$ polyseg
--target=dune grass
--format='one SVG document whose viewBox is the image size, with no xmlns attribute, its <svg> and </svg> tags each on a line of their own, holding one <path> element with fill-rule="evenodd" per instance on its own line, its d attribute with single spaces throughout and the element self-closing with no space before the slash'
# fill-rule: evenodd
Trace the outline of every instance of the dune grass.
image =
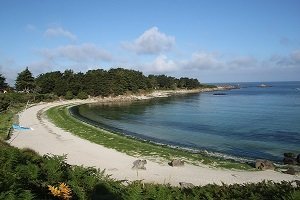
<svg viewBox="0 0 300 200">
<path fill-rule="evenodd" d="M 71 116 L 68 109 L 69 105 L 64 105 L 51 108 L 46 112 L 48 118 L 55 124 L 59 127 L 65 130 L 70 132 L 75 135 L 90 141 L 104 146 L 108 148 L 116 149 L 118 151 L 123 152 L 129 155 L 137 157 L 141 157 L 155 161 L 164 162 L 177 158 L 185 160 L 187 162 L 197 165 L 205 164 L 214 167 L 219 167 L 224 168 L 249 170 L 254 168 L 249 165 L 245 163 L 242 163 L 231 160 L 227 160 L 220 158 L 209 156 L 199 153 L 194 153 L 187 151 L 179 149 L 172 148 L 165 145 L 160 145 L 141 140 L 135 139 L 131 137 L 114 133 L 109 132 L 104 130 L 87 124 Z"/>
</svg>

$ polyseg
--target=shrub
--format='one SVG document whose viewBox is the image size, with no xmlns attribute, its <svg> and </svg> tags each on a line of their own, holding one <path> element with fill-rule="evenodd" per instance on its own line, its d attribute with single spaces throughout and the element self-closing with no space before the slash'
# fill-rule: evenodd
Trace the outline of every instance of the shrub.
<svg viewBox="0 0 300 200">
<path fill-rule="evenodd" d="M 85 92 L 82 91 L 78 93 L 77 97 L 80 99 L 87 99 L 88 98 L 88 94 Z"/>
<path fill-rule="evenodd" d="M 33 94 L 35 95 L 34 97 L 34 101 L 37 103 L 42 101 L 46 102 L 50 102 L 56 100 L 58 100 L 58 96 L 53 94 Z"/>
<path fill-rule="evenodd" d="M 70 100 L 74 98 L 74 96 L 72 92 L 71 91 L 67 91 L 65 97 L 65 99 Z"/>
<path fill-rule="evenodd" d="M 8 97 L 6 97 L 8 96 L 4 94 L 0 94 L 0 112 L 7 110 L 8 106 L 9 108 L 10 102 L 10 101 Z"/>
</svg>

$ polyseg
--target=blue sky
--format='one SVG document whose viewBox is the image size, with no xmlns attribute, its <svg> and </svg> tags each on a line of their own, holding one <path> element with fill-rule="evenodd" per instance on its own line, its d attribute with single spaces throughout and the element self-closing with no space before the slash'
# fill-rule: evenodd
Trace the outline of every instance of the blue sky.
<svg viewBox="0 0 300 200">
<path fill-rule="evenodd" d="M 0 73 L 4 74 L 9 83 L 13 83 L 17 74 L 27 66 L 35 75 L 45 72 L 59 70 L 71 69 L 84 72 L 90 69 L 101 68 L 121 67 L 134 69 L 142 71 L 146 74 L 163 74 L 175 76 L 187 76 L 197 78 L 202 82 L 266 81 L 277 81 L 300 80 L 300 0 L 250 0 L 207 1 L 195 0 L 109 0 L 105 1 L 47 0 L 1 0 L 0 11 Z"/>
</svg>

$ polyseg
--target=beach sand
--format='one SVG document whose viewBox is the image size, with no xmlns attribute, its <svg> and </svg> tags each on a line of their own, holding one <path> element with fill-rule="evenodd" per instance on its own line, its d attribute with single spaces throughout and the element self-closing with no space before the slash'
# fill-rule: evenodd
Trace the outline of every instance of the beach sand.
<svg viewBox="0 0 300 200">
<path fill-rule="evenodd" d="M 42 155 L 47 154 L 51 154 L 60 155 L 67 154 L 67 163 L 72 164 L 100 168 L 101 170 L 105 169 L 107 174 L 111 174 L 113 178 L 120 180 L 129 180 L 127 181 L 142 180 L 148 183 L 153 183 L 170 184 L 175 186 L 179 186 L 179 182 L 187 182 L 196 185 L 203 185 L 211 183 L 222 184 L 222 182 L 228 184 L 238 183 L 259 182 L 263 180 L 282 181 L 287 181 L 300 180 L 300 176 L 295 176 L 269 170 L 265 171 L 244 171 L 220 169 L 211 168 L 207 166 L 197 166 L 186 164 L 182 167 L 170 167 L 167 163 L 163 164 L 147 160 L 146 170 L 133 170 L 132 167 L 134 161 L 141 158 L 133 157 L 115 150 L 107 148 L 80 138 L 57 127 L 46 118 L 43 112 L 52 107 L 65 104 L 76 103 L 82 103 L 95 102 L 95 100 L 75 100 L 71 101 L 64 101 L 49 103 L 43 103 L 32 106 L 19 114 L 19 119 L 20 125 L 31 128 L 34 130 L 22 131 L 14 131 L 12 137 L 8 142 L 13 146 L 21 148 L 30 148 Z"/>
</svg>

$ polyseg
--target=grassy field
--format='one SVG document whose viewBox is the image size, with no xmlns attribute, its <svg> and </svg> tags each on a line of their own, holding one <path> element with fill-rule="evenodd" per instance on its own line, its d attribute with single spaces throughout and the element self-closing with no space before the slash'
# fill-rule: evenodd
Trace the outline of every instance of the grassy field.
<svg viewBox="0 0 300 200">
<path fill-rule="evenodd" d="M 214 167 L 218 167 L 230 169 L 234 169 L 253 170 L 254 168 L 249 165 L 245 163 L 241 163 L 231 160 L 227 160 L 198 153 L 193 153 L 186 151 L 178 149 L 171 148 L 165 145 L 159 145 L 140 140 L 135 139 L 122 135 L 109 132 L 92 126 L 84 123 L 78 120 L 71 116 L 68 110 L 69 105 L 60 106 L 51 108 L 46 112 L 49 119 L 55 124 L 59 127 L 76 135 L 80 137 L 88 140 L 95 143 L 100 144 L 108 148 L 116 149 L 118 151 L 123 152 L 129 155 L 133 156 L 142 157 L 146 159 L 162 162 L 165 162 L 176 158 L 185 160 L 187 162 L 197 165 L 204 164 L 209 165 Z"/>
</svg>

